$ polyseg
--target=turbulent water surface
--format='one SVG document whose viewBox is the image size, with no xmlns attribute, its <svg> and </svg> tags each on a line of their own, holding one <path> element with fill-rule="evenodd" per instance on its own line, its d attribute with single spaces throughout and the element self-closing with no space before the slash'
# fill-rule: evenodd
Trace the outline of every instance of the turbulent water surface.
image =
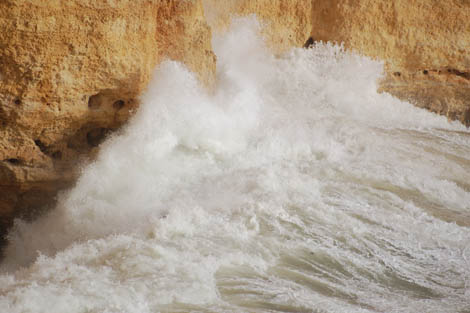
<svg viewBox="0 0 470 313">
<path fill-rule="evenodd" d="M 218 83 L 214 93 L 204 92 L 191 73 L 178 63 L 165 62 L 158 68 L 140 109 L 127 127 L 106 142 L 97 160 L 85 168 L 76 186 L 61 196 L 57 209 L 33 223 L 17 221 L 0 271 L 0 312 L 126 312 L 130 313 L 173 312 L 470 312 L 470 133 L 462 126 L 376 91 L 376 82 L 383 70 L 380 63 L 343 51 L 340 47 L 324 44 L 275 57 L 267 52 L 257 35 L 255 21 L 241 20 L 227 34 L 213 41 L 218 60 Z"/>
</svg>

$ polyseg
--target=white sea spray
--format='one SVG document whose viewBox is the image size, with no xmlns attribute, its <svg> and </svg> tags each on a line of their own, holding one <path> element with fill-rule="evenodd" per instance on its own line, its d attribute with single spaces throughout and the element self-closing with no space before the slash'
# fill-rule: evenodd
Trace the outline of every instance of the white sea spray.
<svg viewBox="0 0 470 313">
<path fill-rule="evenodd" d="M 214 94 L 207 93 L 186 68 L 176 62 L 165 62 L 159 66 L 136 115 L 121 132 L 104 143 L 97 161 L 85 168 L 75 188 L 61 195 L 57 209 L 33 223 L 17 221 L 0 275 L 0 308 L 6 312 L 185 312 L 189 311 L 250 312 L 459 312 L 470 309 L 470 133 L 461 125 L 376 91 L 377 81 L 382 76 L 382 64 L 345 51 L 341 47 L 320 43 L 310 49 L 297 49 L 277 58 L 267 51 L 257 33 L 256 21 L 242 18 L 232 26 L 231 31 L 213 41 L 218 60 L 217 87 Z"/>
</svg>

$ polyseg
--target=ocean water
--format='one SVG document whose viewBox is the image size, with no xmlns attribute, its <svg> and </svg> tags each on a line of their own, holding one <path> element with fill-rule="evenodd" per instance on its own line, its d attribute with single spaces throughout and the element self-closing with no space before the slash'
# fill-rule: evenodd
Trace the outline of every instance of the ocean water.
<svg viewBox="0 0 470 313">
<path fill-rule="evenodd" d="M 470 312 L 470 132 L 463 126 L 376 91 L 384 67 L 381 63 L 345 51 L 339 46 L 319 43 L 311 49 L 295 49 L 283 56 L 273 56 L 262 44 L 255 19 L 244 19 L 236 21 L 228 33 L 214 39 L 214 48 L 218 58 L 217 86 L 212 94 L 201 88 L 192 73 L 179 63 L 168 61 L 158 67 L 139 110 L 127 126 L 104 143 L 96 161 L 84 167 L 82 175 L 74 188 L 60 195 L 57 208 L 33 223 L 16 221 L 0 272 L 0 313 L 46 313 L 249 312 Z"/>
</svg>

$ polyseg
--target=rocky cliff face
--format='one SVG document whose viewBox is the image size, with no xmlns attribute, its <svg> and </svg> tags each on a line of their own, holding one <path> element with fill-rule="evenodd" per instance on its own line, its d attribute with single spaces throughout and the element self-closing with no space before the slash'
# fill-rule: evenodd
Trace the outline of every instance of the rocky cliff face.
<svg viewBox="0 0 470 313">
<path fill-rule="evenodd" d="M 180 60 L 198 74 L 199 78 L 209 86 L 213 81 L 215 68 L 215 57 L 211 48 L 211 33 L 204 16 L 202 2 L 195 0 L 163 0 L 159 1 L 137 0 L 50 0 L 2 0 L 0 6 L 0 233 L 5 230 L 13 215 L 32 215 L 32 209 L 50 203 L 57 191 L 70 185 L 77 175 L 78 163 L 91 154 L 107 135 L 127 121 L 138 104 L 137 96 L 144 90 L 156 64 L 165 58 Z"/>
<path fill-rule="evenodd" d="M 223 32 L 230 24 L 231 18 L 251 15 L 255 14 L 262 24 L 262 32 L 266 40 L 267 45 L 276 53 L 282 53 L 293 47 L 303 46 L 310 35 L 312 28 L 312 1 L 308 0 L 291 0 L 287 1 L 281 0 L 203 0 L 208 21 L 214 32 Z"/>
<path fill-rule="evenodd" d="M 434 1 L 430 0 L 397 0 L 393 1 L 381 0 L 313 0 L 312 13 L 312 37 L 317 40 L 343 42 L 346 47 L 371 57 L 380 59 L 385 61 L 387 76 L 381 84 L 381 89 L 417 105 L 460 121 L 470 126 L 470 2 L 465 0 Z"/>
<path fill-rule="evenodd" d="M 216 29 L 224 29 L 231 16 L 240 16 L 255 14 L 262 20 L 265 26 L 263 31 L 269 46 L 273 47 L 275 52 L 281 52 L 293 46 L 299 47 L 305 44 L 311 35 L 310 44 L 314 41 L 330 41 L 344 44 L 346 48 L 385 61 L 386 77 L 381 83 L 380 89 L 422 107 L 470 125 L 470 2 L 466 0 L 435 1 L 431 0 L 296 0 L 289 1 L 277 0 L 204 0 L 208 10 L 209 22 Z"/>
</svg>

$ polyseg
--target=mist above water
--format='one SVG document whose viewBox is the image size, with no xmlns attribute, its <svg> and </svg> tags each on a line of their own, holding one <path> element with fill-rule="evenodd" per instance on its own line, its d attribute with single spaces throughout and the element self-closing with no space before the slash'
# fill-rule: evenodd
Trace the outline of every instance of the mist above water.
<svg viewBox="0 0 470 313">
<path fill-rule="evenodd" d="M 104 143 L 96 161 L 84 168 L 81 177 L 73 189 L 61 195 L 56 210 L 32 223 L 18 221 L 12 232 L 6 258 L 0 268 L 0 307 L 9 312 L 242 312 L 469 312 L 470 305 L 470 134 L 463 126 L 376 91 L 383 64 L 345 51 L 341 47 L 319 43 L 311 49 L 297 49 L 277 58 L 268 52 L 258 34 L 256 20 L 243 19 L 236 22 L 228 33 L 213 40 L 218 60 L 217 86 L 213 95 L 200 87 L 193 74 L 180 64 L 168 61 L 158 66 L 138 112 L 124 129 Z"/>
</svg>

